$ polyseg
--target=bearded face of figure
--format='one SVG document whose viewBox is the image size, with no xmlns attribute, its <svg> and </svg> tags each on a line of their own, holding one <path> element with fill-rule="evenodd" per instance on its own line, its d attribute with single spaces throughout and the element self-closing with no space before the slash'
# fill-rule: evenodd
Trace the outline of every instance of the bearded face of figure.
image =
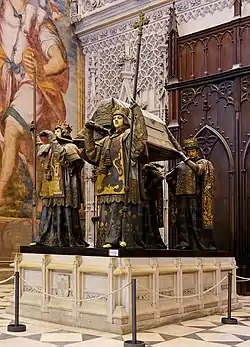
<svg viewBox="0 0 250 347">
<path fill-rule="evenodd" d="M 117 130 L 121 129 L 124 125 L 124 119 L 122 115 L 114 115 L 113 118 L 113 124 L 116 130 Z"/>
<path fill-rule="evenodd" d="M 55 134 L 57 137 L 61 137 L 62 133 L 62 132 L 61 128 L 56 128 L 55 130 Z"/>
</svg>

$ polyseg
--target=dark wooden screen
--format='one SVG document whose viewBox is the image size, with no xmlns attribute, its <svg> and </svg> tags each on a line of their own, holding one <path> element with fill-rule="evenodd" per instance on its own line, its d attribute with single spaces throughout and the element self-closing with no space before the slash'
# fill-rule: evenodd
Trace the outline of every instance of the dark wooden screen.
<svg viewBox="0 0 250 347">
<path fill-rule="evenodd" d="M 184 88 L 181 92 L 180 102 L 181 134 L 182 139 L 194 136 L 198 138 L 200 144 L 203 157 L 210 160 L 215 164 L 216 174 L 216 183 L 215 218 L 215 238 L 220 249 L 227 249 L 231 248 L 232 237 L 230 236 L 229 231 L 234 229 L 234 221 L 232 217 L 234 209 L 234 160 L 233 153 L 235 150 L 235 146 L 233 142 L 235 130 L 233 125 L 235 113 L 234 109 L 233 88 L 233 81 L 228 81 L 215 84 L 202 85 L 195 88 Z M 222 122 L 226 118 L 228 122 Z M 226 184 L 220 184 L 223 180 Z M 230 216 L 230 218 L 224 218 L 224 216 Z"/>
<path fill-rule="evenodd" d="M 238 19 L 230 23 L 191 35 L 179 38 L 178 34 L 174 8 L 170 14 L 169 43 L 169 61 L 168 82 L 166 87 L 169 92 L 169 125 L 175 135 L 182 142 L 185 138 L 193 136 L 198 137 L 201 147 L 202 155 L 213 162 L 216 172 L 215 225 L 214 234 L 217 245 L 222 250 L 235 250 L 240 275 L 250 277 L 250 223 L 250 18 Z M 176 244 L 176 229 L 170 225 L 169 230 L 170 247 Z M 250 284 L 246 283 L 238 287 L 239 293 L 246 294 L 250 292 Z M 235 8 L 236 12 L 240 10 L 238 4 Z"/>
</svg>

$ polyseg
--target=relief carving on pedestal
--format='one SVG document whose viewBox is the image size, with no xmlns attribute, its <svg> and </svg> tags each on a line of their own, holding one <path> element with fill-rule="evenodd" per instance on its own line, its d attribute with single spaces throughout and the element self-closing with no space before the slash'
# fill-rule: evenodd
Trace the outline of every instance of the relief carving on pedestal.
<svg viewBox="0 0 250 347">
<path fill-rule="evenodd" d="M 52 295 L 56 295 L 56 296 L 68 298 L 69 297 L 73 297 L 73 292 L 71 284 L 72 280 L 72 274 L 54 273 L 52 279 L 53 277 L 52 291 Z"/>
</svg>

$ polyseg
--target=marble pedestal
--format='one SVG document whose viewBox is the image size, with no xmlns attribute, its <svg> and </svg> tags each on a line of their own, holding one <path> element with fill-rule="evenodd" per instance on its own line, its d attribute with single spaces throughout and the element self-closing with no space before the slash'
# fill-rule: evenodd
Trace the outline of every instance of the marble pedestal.
<svg viewBox="0 0 250 347">
<path fill-rule="evenodd" d="M 172 322 L 222 312 L 227 306 L 227 280 L 204 295 L 204 291 L 212 287 L 231 271 L 236 275 L 236 265 L 234 257 L 224 253 L 204 254 L 173 251 L 153 251 L 149 252 L 141 250 L 125 250 L 124 256 L 117 251 L 89 249 L 85 250 L 81 249 L 75 250 L 76 255 L 70 254 L 73 250 L 57 249 L 52 255 L 52 250 L 47 248 L 33 249 L 22 247 L 20 257 L 15 260 L 21 275 L 20 296 L 20 312 L 21 316 L 67 325 L 94 329 L 123 334 L 131 331 L 131 279 L 136 278 L 139 285 L 137 289 L 137 321 L 138 329 L 146 329 Z M 233 306 L 237 307 L 236 283 L 233 275 Z M 14 312 L 13 303 L 8 312 Z"/>
</svg>

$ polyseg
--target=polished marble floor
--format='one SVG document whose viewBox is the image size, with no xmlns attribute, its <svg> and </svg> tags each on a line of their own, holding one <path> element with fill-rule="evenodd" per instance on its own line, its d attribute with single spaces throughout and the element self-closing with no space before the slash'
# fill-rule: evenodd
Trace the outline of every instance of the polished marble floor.
<svg viewBox="0 0 250 347">
<path fill-rule="evenodd" d="M 238 319 L 239 324 L 234 326 L 224 325 L 220 324 L 221 316 L 217 315 L 165 326 L 145 331 L 138 333 L 137 339 L 145 342 L 146 346 L 169 347 L 221 347 L 225 346 L 246 347 L 250 347 L 250 309 L 246 306 L 241 310 L 235 311 L 232 315 Z M 114 334 L 86 329 L 71 327 L 67 327 L 55 324 L 36 321 L 29 319 L 22 319 L 22 323 L 26 323 L 27 331 L 23 333 L 9 333 L 6 328 L 11 321 L 11 317 L 3 312 L 0 315 L 0 347 L 63 347 L 123 347 L 123 341 L 131 338 L 130 335 L 119 336 Z"/>
<path fill-rule="evenodd" d="M 240 300 L 243 302 L 243 309 L 233 312 L 233 317 L 238 319 L 238 325 L 221 325 L 221 316 L 217 315 L 183 322 L 156 328 L 138 333 L 137 339 L 145 342 L 146 346 L 169 347 L 223 347 L 227 346 L 242 347 L 250 347 L 250 298 L 245 297 Z M 68 327 L 55 324 L 26 319 L 21 320 L 27 327 L 27 331 L 23 333 L 12 333 L 8 332 L 6 327 L 11 321 L 11 317 L 0 310 L 0 347 L 100 347 L 123 347 L 123 341 L 131 338 L 130 334 L 122 336 L 114 334 L 86 329 L 72 327 Z"/>
</svg>

